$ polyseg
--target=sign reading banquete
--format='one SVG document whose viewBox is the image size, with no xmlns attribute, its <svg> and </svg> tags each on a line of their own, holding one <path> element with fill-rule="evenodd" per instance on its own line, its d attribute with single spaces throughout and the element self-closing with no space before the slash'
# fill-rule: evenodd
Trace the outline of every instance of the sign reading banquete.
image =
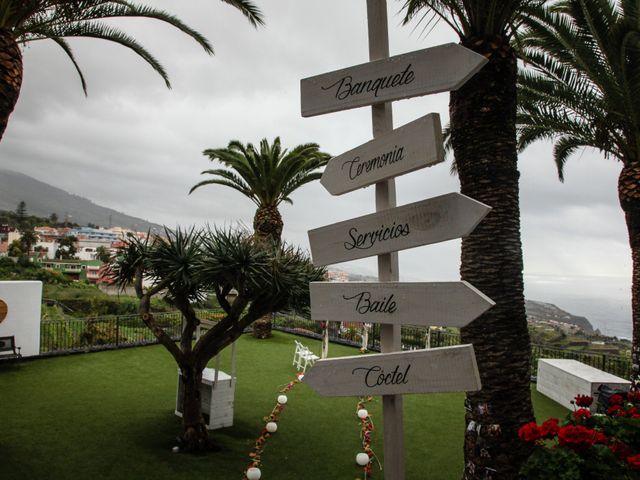
<svg viewBox="0 0 640 480">
<path fill-rule="evenodd" d="M 318 321 L 324 321 L 338 319 L 342 321 L 380 323 L 400 325 L 406 324 L 457 327 L 465 326 L 493 306 L 494 302 L 472 286 L 466 282 L 431 282 L 427 283 L 391 282 L 350 282 L 346 283 L 312 282 L 310 286 L 311 300 L 311 319 Z"/>
<path fill-rule="evenodd" d="M 490 210 L 488 206 L 459 193 L 451 193 L 429 199 L 315 229 L 308 232 L 313 262 L 318 267 L 440 242 L 468 235 Z"/>
<path fill-rule="evenodd" d="M 475 391 L 481 388 L 479 373 L 472 345 L 461 345 L 457 346 L 386 354 L 380 354 L 319 360 L 304 376 L 303 381 L 321 395 L 326 396 L 385 395 L 446 392 Z"/>
<path fill-rule="evenodd" d="M 460 87 L 487 62 L 486 58 L 460 45 L 450 43 L 355 66 L 301 80 L 301 92 L 302 116 L 306 117 L 401 99 L 454 90 Z"/>
<path fill-rule="evenodd" d="M 322 185 L 333 195 L 339 195 L 391 178 L 445 161 L 439 114 L 432 113 L 407 124 L 330 160 L 321 178 Z"/>
</svg>

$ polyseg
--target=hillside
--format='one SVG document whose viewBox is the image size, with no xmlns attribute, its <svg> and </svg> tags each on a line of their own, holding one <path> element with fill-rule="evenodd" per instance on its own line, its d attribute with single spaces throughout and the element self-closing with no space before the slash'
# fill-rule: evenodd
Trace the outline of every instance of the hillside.
<svg viewBox="0 0 640 480">
<path fill-rule="evenodd" d="M 587 318 L 580 316 L 576 316 L 569 313 L 552 304 L 536 301 L 526 300 L 526 309 L 528 321 L 537 323 L 553 321 L 577 326 L 588 334 L 594 333 L 594 328 Z"/>
<path fill-rule="evenodd" d="M 63 190 L 23 174 L 7 170 L 0 169 L 0 210 L 15 210 L 20 201 L 26 202 L 28 214 L 44 217 L 49 217 L 52 213 L 56 213 L 59 219 L 70 218 L 72 222 L 82 225 L 86 225 L 90 223 L 106 227 L 110 225 L 136 229 L 142 231 L 153 229 L 162 230 L 162 226 L 136 217 L 130 216 L 112 209 L 98 205 L 83 197 L 71 194 Z"/>
</svg>

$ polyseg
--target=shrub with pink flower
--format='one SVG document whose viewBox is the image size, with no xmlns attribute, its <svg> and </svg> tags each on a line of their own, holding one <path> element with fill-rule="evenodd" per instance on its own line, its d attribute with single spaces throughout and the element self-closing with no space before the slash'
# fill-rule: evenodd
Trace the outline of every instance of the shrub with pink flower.
<svg viewBox="0 0 640 480">
<path fill-rule="evenodd" d="M 562 421 L 555 419 L 548 419 L 540 425 L 534 422 L 525 423 L 519 430 L 519 437 L 521 441 L 533 444 L 533 452 L 521 472 L 522 479 L 531 480 L 599 480 L 603 479 L 640 480 L 640 394 L 631 391 L 627 396 L 612 395 L 609 400 L 607 415 L 592 414 L 588 408 L 593 402 L 593 398 L 585 395 L 578 395 L 573 403 L 578 407 Z"/>
</svg>

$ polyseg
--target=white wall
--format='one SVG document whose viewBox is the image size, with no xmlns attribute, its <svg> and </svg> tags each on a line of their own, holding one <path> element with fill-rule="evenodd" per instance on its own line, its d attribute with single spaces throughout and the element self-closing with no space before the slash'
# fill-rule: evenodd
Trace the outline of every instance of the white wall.
<svg viewBox="0 0 640 480">
<path fill-rule="evenodd" d="M 0 281 L 0 299 L 7 303 L 8 313 L 4 321 L 0 322 L 0 336 L 15 336 L 16 347 L 21 347 L 22 356 L 39 356 L 40 344 L 40 327 L 41 315 L 42 281 Z"/>
</svg>

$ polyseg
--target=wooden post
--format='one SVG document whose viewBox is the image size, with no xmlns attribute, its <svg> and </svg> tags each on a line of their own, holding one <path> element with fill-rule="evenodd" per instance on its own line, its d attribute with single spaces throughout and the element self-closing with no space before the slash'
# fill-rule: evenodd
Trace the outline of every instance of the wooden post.
<svg viewBox="0 0 640 480">
<path fill-rule="evenodd" d="M 404 455 L 403 404 L 402 395 L 384 395 L 383 399 L 384 451 L 384 473 L 386 478 L 397 480 L 403 480 L 405 476 Z M 367 11 L 370 61 L 374 61 L 389 57 L 387 10 L 386 0 L 367 0 Z M 393 130 L 392 103 L 387 103 L 372 105 L 372 119 L 373 137 L 375 138 Z M 378 256 L 378 281 L 399 281 L 398 252 Z M 395 179 L 390 179 L 376 184 L 376 211 L 385 210 L 396 206 Z M 396 352 L 401 350 L 401 326 L 382 324 L 381 329 L 381 349 L 382 353 Z"/>
</svg>

